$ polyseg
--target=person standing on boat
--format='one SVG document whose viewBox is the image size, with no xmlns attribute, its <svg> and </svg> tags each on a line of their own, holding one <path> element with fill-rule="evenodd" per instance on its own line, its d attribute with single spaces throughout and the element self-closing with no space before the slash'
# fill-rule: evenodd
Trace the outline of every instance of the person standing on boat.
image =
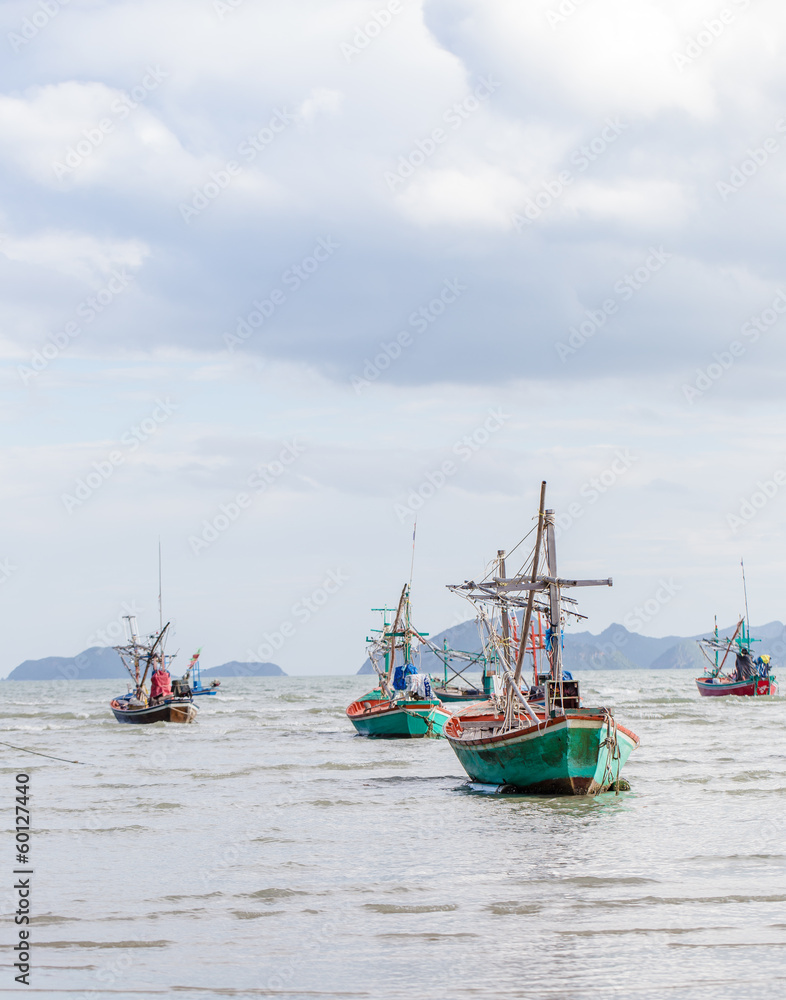
<svg viewBox="0 0 786 1000">
<path fill-rule="evenodd" d="M 756 667 L 747 649 L 743 648 L 736 656 L 735 670 L 732 680 L 737 681 L 747 680 L 756 675 L 757 671 Z"/>
<path fill-rule="evenodd" d="M 151 683 L 149 704 L 157 704 L 164 701 L 172 696 L 171 677 L 164 664 L 160 658 L 156 657 L 154 661 L 154 669 L 151 679 Z"/>
</svg>

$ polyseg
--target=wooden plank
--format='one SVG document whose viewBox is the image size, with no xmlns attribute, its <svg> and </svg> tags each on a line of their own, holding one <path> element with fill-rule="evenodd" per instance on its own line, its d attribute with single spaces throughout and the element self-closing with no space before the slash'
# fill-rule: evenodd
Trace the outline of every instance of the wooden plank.
<svg viewBox="0 0 786 1000">
<path fill-rule="evenodd" d="M 495 584 L 501 589 L 507 591 L 540 591 L 547 590 L 551 584 L 564 587 L 613 586 L 612 578 L 597 580 L 573 580 L 553 577 L 539 576 L 534 583 L 525 577 L 519 577 L 508 579 L 495 579 Z"/>
</svg>

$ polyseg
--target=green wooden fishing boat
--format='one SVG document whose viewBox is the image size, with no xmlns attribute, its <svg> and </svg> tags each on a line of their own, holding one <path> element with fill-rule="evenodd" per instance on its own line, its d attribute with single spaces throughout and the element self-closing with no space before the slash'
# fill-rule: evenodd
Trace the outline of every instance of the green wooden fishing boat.
<svg viewBox="0 0 786 1000">
<path fill-rule="evenodd" d="M 439 737 L 443 735 L 444 724 L 451 718 L 450 713 L 444 710 L 436 699 L 421 700 L 403 699 L 399 701 L 372 697 L 382 692 L 374 691 L 350 705 L 347 710 L 347 715 L 354 725 L 359 734 L 370 737 L 385 738 L 400 738 Z"/>
<path fill-rule="evenodd" d="M 441 736 L 446 719 L 441 714 L 433 715 L 435 709 L 441 709 L 441 702 L 431 693 L 431 686 L 428 678 L 418 673 L 412 665 L 412 640 L 423 640 L 426 634 L 417 632 L 412 626 L 408 586 L 404 586 L 394 620 L 388 622 L 388 608 L 375 609 L 383 614 L 382 628 L 368 638 L 370 659 L 379 676 L 380 686 L 350 704 L 345 713 L 360 735 L 375 738 L 413 738 Z"/>
<path fill-rule="evenodd" d="M 612 580 L 568 580 L 557 573 L 554 511 L 545 509 L 545 481 L 541 488 L 536 540 L 531 557 L 514 576 L 507 576 L 504 550 L 498 553 L 497 576 L 449 588 L 472 601 L 484 619 L 504 665 L 502 676 L 504 691 L 482 705 L 466 707 L 445 723 L 444 734 L 471 780 L 524 793 L 582 795 L 620 788 L 620 772 L 640 740 L 633 732 L 617 723 L 610 708 L 581 706 L 578 681 L 564 677 L 562 666 L 562 627 L 567 616 L 581 617 L 575 610 L 575 601 L 563 595 L 563 590 L 574 587 L 612 585 Z M 519 685 L 534 610 L 543 615 L 548 623 L 543 650 L 547 672 L 534 665 L 535 684 L 541 683 L 544 696 L 543 708 L 535 708 Z M 516 608 L 524 608 L 520 642 L 515 639 Z M 539 572 L 542 546 L 546 572 Z"/>
<path fill-rule="evenodd" d="M 473 780 L 485 784 L 506 786 L 510 790 L 539 794 L 568 795 L 594 794 L 619 784 L 620 773 L 633 749 L 639 744 L 638 737 L 627 729 L 616 724 L 610 712 L 602 708 L 570 710 L 550 718 L 538 712 L 538 722 L 512 732 L 503 730 L 503 716 L 476 714 L 468 718 L 451 717 L 445 727 L 445 734 L 464 769 Z"/>
</svg>

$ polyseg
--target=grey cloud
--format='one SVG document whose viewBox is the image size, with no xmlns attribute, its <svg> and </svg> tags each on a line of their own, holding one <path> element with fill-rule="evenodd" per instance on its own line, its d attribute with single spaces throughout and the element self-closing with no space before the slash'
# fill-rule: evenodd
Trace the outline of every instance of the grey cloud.
<svg viewBox="0 0 786 1000">
<path fill-rule="evenodd" d="M 673 383 L 685 368 L 706 363 L 778 287 L 782 235 L 770 206 L 780 195 L 782 172 L 775 159 L 725 203 L 714 187 L 777 120 L 775 112 L 752 121 L 727 80 L 711 79 L 717 112 L 701 115 L 672 94 L 653 107 L 635 108 L 617 79 L 619 101 L 588 108 L 578 77 L 552 90 L 521 60 L 515 64 L 478 4 L 425 4 L 426 22 L 437 44 L 419 47 L 415 81 L 426 82 L 449 56 L 449 80 L 424 93 L 403 80 L 398 98 L 375 103 L 382 90 L 373 57 L 347 66 L 326 47 L 313 67 L 290 70 L 283 84 L 261 70 L 253 97 L 231 61 L 246 67 L 250 49 L 232 26 L 215 36 L 203 79 L 187 72 L 183 51 L 168 32 L 155 43 L 171 75 L 145 108 L 175 135 L 194 170 L 176 192 L 164 162 L 165 186 L 142 174 L 128 187 L 120 177 L 61 191 L 40 184 L 7 158 L 1 171 L 15 198 L 6 205 L 6 226 L 16 235 L 26 235 L 34 218 L 56 228 L 140 240 L 152 249 L 127 295 L 74 345 L 75 354 L 175 347 L 225 355 L 224 338 L 276 289 L 286 300 L 237 350 L 264 358 L 304 363 L 347 385 L 402 330 L 412 335 L 412 344 L 375 380 L 377 384 L 492 383 L 520 377 L 572 380 L 660 372 Z M 90 290 L 84 281 L 43 272 L 37 265 L 16 263 L 0 267 L 6 331 L 27 352 L 40 346 Z M 319 85 L 346 96 L 335 110 L 312 122 L 297 121 L 188 225 L 178 208 L 237 152 L 239 142 L 280 106 L 298 107 Z M 420 217 L 411 200 L 433 171 L 438 189 L 452 171 L 476 181 L 485 168 L 501 171 L 521 193 L 506 208 L 507 218 L 465 220 L 460 196 L 435 221 Z M 387 191 L 383 176 L 480 76 L 496 71 L 504 83 L 469 123 L 446 141 L 399 193 Z M 447 277 L 466 282 L 467 293 L 420 333 L 409 318 L 435 296 Z M 614 289 L 660 245 L 671 255 L 668 264 L 627 300 Z M 574 156 L 616 116 L 627 123 L 625 132 L 583 171 Z M 560 359 L 555 345 L 589 322 L 610 298 L 618 307 L 573 355 Z M 296 287 L 283 278 L 330 235 L 341 248 Z M 128 81 L 148 57 L 137 32 L 122 55 Z M 402 31 L 380 40 L 392 67 L 402 64 L 407 35 Z M 542 209 L 518 233 L 510 217 L 521 218 L 540 193 Z M 567 169 L 574 179 L 548 204 L 548 190 Z M 29 62 L 18 59 L 14 69 L 37 76 L 37 57 L 31 46 Z M 78 69 L 66 50 L 57 64 L 64 80 Z M 123 86 L 92 55 L 93 76 Z M 68 24 L 64 19 L 39 41 L 41 53 Z M 764 79 L 764 93 L 776 99 L 783 82 Z M 205 28 L 197 17 L 188 28 L 201 38 Z M 305 54 L 315 41 L 304 32 L 300 40 Z M 780 350 L 766 364 L 784 369 Z M 539 134 L 544 148 L 530 148 Z"/>
</svg>

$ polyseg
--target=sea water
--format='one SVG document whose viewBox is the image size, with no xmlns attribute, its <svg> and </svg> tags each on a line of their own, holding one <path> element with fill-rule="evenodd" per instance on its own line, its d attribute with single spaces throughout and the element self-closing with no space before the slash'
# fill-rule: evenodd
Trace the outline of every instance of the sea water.
<svg viewBox="0 0 786 1000">
<path fill-rule="evenodd" d="M 375 741 L 356 736 L 344 708 L 369 687 L 369 677 L 226 678 L 217 697 L 201 698 L 196 725 L 118 725 L 108 707 L 116 682 L 0 684 L 3 741 L 82 763 L 61 763 L 3 747 L 0 795 L 4 824 L 0 890 L 4 913 L 2 992 L 93 1000 L 155 997 L 418 998 L 715 998 L 774 998 L 786 995 L 786 791 L 783 699 L 700 698 L 690 673 L 679 671 L 603 671 L 582 675 L 584 703 L 613 706 L 617 719 L 642 738 L 624 771 L 632 790 L 587 799 L 504 796 L 473 793 L 447 741 Z M 31 987 L 15 983 L 11 945 L 17 942 L 13 807 L 15 775 L 30 775 Z"/>
</svg>

